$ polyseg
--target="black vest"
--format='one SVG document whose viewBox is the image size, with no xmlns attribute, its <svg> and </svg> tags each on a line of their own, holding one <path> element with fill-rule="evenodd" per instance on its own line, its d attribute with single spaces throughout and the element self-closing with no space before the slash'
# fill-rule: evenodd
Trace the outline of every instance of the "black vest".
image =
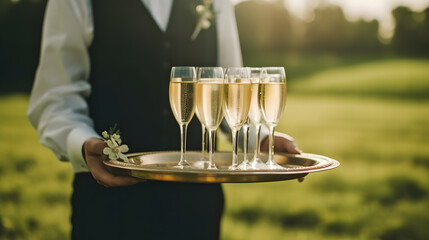
<svg viewBox="0 0 429 240">
<path fill-rule="evenodd" d="M 170 150 L 180 150 L 180 134 L 179 127 L 172 113 L 169 102 L 169 80 L 171 66 L 217 66 L 217 44 L 216 27 L 213 20 L 212 25 L 208 30 L 201 31 L 196 40 L 192 41 L 191 36 L 197 23 L 196 6 L 202 2 L 197 0 L 174 0 L 168 26 L 166 33 L 161 31 L 149 12 L 140 0 L 93 0 L 94 32 L 94 38 L 89 50 L 91 62 L 90 83 L 92 87 L 92 93 L 88 100 L 90 115 L 94 122 L 96 131 L 100 133 L 117 123 L 122 133 L 123 141 L 129 145 L 131 152 Z M 190 123 L 188 130 L 187 148 L 196 150 L 201 148 L 201 128 L 196 117 Z"/>
<path fill-rule="evenodd" d="M 91 62 L 90 84 L 93 92 L 88 100 L 90 115 L 94 121 L 95 129 L 100 133 L 117 123 L 121 131 L 124 142 L 128 144 L 131 152 L 167 150 L 180 150 L 180 132 L 169 105 L 169 79 L 171 66 L 216 66 L 217 60 L 216 25 L 201 32 L 195 42 L 190 39 L 196 24 L 195 6 L 201 2 L 194 0 L 174 0 L 167 31 L 162 33 L 141 0 L 93 0 L 94 30 L 94 39 L 89 51 Z M 72 236 L 77 239 L 218 239 L 221 215 L 223 207 L 223 194 L 219 184 L 199 184 L 150 181 L 127 187 L 105 188 L 97 184 L 89 174 L 76 175 L 73 195 Z M 188 149 L 201 149 L 201 127 L 195 117 L 188 128 Z"/>
</svg>

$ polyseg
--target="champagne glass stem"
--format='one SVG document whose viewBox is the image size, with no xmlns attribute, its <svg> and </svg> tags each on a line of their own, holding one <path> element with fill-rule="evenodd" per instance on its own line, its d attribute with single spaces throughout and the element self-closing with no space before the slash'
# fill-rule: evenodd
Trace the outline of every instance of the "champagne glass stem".
<svg viewBox="0 0 429 240">
<path fill-rule="evenodd" d="M 274 165 L 274 128 L 273 126 L 269 126 L 269 158 L 267 164 L 269 167 Z"/>
<path fill-rule="evenodd" d="M 256 126 L 255 124 L 255 141 L 254 156 L 250 164 L 252 166 L 250 167 L 257 170 L 266 169 L 267 167 L 267 166 L 260 158 L 260 136 L 261 124 L 257 124 Z"/>
<path fill-rule="evenodd" d="M 244 140 L 243 142 L 244 148 L 243 152 L 244 158 L 243 160 L 238 167 L 241 170 L 247 170 L 251 168 L 252 167 L 250 162 L 247 157 L 249 152 L 248 149 L 248 138 L 250 129 L 250 125 L 247 125 L 247 124 L 243 126 L 243 136 Z"/>
<path fill-rule="evenodd" d="M 202 136 L 202 156 L 203 160 L 207 160 L 206 156 L 207 150 L 206 141 L 207 135 L 206 128 L 204 124 L 201 124 Z"/>
<path fill-rule="evenodd" d="M 260 134 L 261 126 L 260 124 L 255 126 L 255 136 L 254 159 L 259 159 L 260 157 Z"/>
<path fill-rule="evenodd" d="M 269 137 L 269 159 L 266 164 L 269 169 L 273 169 L 278 170 L 285 169 L 274 161 L 274 126 L 270 126 L 269 129 L 270 132 Z"/>
<path fill-rule="evenodd" d="M 217 169 L 217 168 L 214 162 L 214 153 L 215 135 L 215 130 L 209 130 L 208 134 L 209 136 L 209 164 L 208 169 Z"/>
<path fill-rule="evenodd" d="M 187 123 L 183 123 L 181 124 L 180 125 L 181 143 L 181 158 L 178 164 L 178 166 L 183 167 L 183 166 L 187 166 L 188 164 L 186 160 L 186 146 L 187 128 L 188 124 Z"/>
<path fill-rule="evenodd" d="M 232 129 L 232 133 L 233 151 L 233 155 L 232 164 L 229 169 L 232 170 L 237 170 L 238 168 L 238 151 L 237 147 L 238 143 L 238 130 L 235 128 Z"/>
<path fill-rule="evenodd" d="M 248 125 L 244 125 L 243 128 L 243 137 L 244 141 L 243 144 L 243 148 L 244 160 L 242 161 L 246 161 L 247 160 L 248 146 L 248 137 L 249 131 L 250 129 Z"/>
</svg>

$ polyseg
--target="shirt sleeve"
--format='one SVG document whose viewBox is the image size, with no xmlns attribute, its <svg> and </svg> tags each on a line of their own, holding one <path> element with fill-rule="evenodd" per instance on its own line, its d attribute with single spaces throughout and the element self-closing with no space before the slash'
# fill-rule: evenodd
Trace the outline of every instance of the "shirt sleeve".
<svg viewBox="0 0 429 240">
<path fill-rule="evenodd" d="M 85 140 L 91 137 L 100 137 L 93 129 L 93 123 L 88 114 L 88 108 L 86 100 L 90 93 L 91 88 L 88 82 L 90 62 L 87 50 L 91 40 L 92 20 L 89 16 L 90 6 L 86 0 L 50 0 L 47 5 L 44 22 L 42 38 L 41 54 L 30 99 L 27 115 L 31 123 L 38 131 L 40 143 L 53 151 L 59 160 L 70 161 L 75 172 L 89 171 L 82 155 L 82 146 Z"/>
</svg>

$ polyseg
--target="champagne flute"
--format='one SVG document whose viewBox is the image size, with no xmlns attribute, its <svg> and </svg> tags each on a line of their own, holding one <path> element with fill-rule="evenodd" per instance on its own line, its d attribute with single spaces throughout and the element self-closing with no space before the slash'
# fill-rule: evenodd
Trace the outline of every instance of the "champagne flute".
<svg viewBox="0 0 429 240">
<path fill-rule="evenodd" d="M 197 168 L 203 169 L 207 167 L 208 163 L 207 152 L 207 133 L 206 128 L 202 121 L 197 107 L 196 106 L 195 113 L 197 117 L 200 122 L 201 126 L 202 137 L 201 144 L 201 156 L 200 160 L 194 162 L 193 166 Z M 197 74 L 199 69 L 197 66 L 196 69 Z"/>
<path fill-rule="evenodd" d="M 214 162 L 215 136 L 216 130 L 219 126 L 223 118 L 224 113 L 222 107 L 224 103 L 224 86 L 223 82 L 224 74 L 222 67 L 201 67 L 198 71 L 197 89 L 196 94 L 197 104 L 196 102 L 199 119 L 205 126 L 208 131 L 209 139 L 209 160 L 207 169 L 217 169 L 217 168 Z"/>
<path fill-rule="evenodd" d="M 171 72 L 169 90 L 169 95 L 170 105 L 176 120 L 180 126 L 181 142 L 181 155 L 179 163 L 174 167 L 182 169 L 191 167 L 186 158 L 186 143 L 187 127 L 193 116 L 195 111 L 195 98 L 196 76 L 196 72 L 194 67 L 172 67 Z"/>
<path fill-rule="evenodd" d="M 249 68 L 249 72 L 252 86 L 252 91 L 251 104 L 249 112 L 249 118 L 251 123 L 255 128 L 255 135 L 254 154 L 253 158 L 250 164 L 252 168 L 257 170 L 266 169 L 267 165 L 261 160 L 260 155 L 260 132 L 263 120 L 259 99 L 260 91 L 260 81 L 261 77 L 265 74 L 265 70 L 262 68 Z"/>
<path fill-rule="evenodd" d="M 232 164 L 229 168 L 229 170 L 238 170 L 238 151 L 237 147 L 238 133 L 241 127 L 242 127 L 248 116 L 250 106 L 251 94 L 251 87 L 248 70 L 247 68 L 239 67 L 232 67 L 227 69 L 227 78 L 225 78 L 225 98 L 224 107 L 225 117 L 230 128 L 232 132 L 233 150 L 233 155 Z"/>
<path fill-rule="evenodd" d="M 283 67 L 267 67 L 269 68 L 264 68 L 266 72 L 265 76 L 261 78 L 260 85 L 260 103 L 263 117 L 266 123 L 269 128 L 269 158 L 266 164 L 269 169 L 283 169 L 283 167 L 278 164 L 274 161 L 274 128 L 278 123 L 284 110 L 286 103 L 286 76 L 285 71 Z"/>
</svg>

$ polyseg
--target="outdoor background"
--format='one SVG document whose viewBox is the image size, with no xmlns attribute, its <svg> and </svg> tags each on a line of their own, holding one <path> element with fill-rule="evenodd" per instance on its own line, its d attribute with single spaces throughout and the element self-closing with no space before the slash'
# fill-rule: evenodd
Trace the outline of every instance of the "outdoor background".
<svg viewBox="0 0 429 240">
<path fill-rule="evenodd" d="M 287 71 L 288 95 L 286 110 L 277 130 L 294 136 L 302 151 L 330 156 L 342 164 L 338 169 L 308 175 L 303 183 L 292 181 L 244 184 L 224 184 L 226 207 L 222 225 L 222 239 L 325 239 L 334 240 L 345 239 L 418 240 L 429 239 L 429 62 L 429 0 L 339 1 L 332 0 L 320 1 L 315 0 L 261 1 L 235 1 L 237 18 L 245 66 L 285 66 Z M 68 239 L 70 232 L 69 218 L 72 171 L 68 163 L 59 162 L 51 152 L 38 144 L 37 135 L 25 116 L 29 94 L 38 60 L 41 26 L 46 0 L 0 0 L 0 239 Z M 229 144 L 221 140 L 220 149 L 230 150 Z"/>
</svg>

